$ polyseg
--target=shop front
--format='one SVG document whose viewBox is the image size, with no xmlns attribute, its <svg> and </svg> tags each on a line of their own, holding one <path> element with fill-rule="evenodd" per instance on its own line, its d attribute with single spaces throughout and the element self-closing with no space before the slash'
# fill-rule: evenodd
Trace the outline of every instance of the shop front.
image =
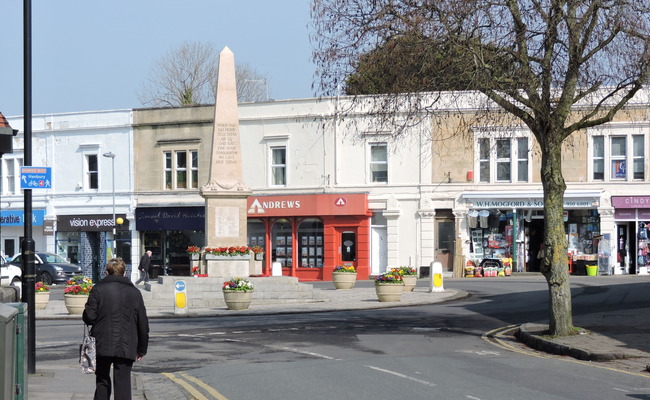
<svg viewBox="0 0 650 400">
<path fill-rule="evenodd" d="M 81 266 L 85 275 L 97 280 L 103 275 L 104 267 L 107 260 L 114 256 L 121 257 L 125 261 L 129 274 L 131 269 L 131 235 L 129 222 L 124 214 L 116 214 L 116 221 L 121 217 L 122 224 L 116 224 L 112 214 L 88 214 L 84 215 L 61 215 L 57 216 L 55 243 L 57 253 L 72 262 Z M 114 226 L 117 234 L 113 237 L 112 236 Z M 113 243 L 115 248 L 115 255 L 113 255 Z"/>
<path fill-rule="evenodd" d="M 544 252 L 543 235 L 545 224 L 543 207 L 544 202 L 542 193 L 494 193 L 472 192 L 461 195 L 467 207 L 467 238 L 465 275 L 474 274 L 483 276 L 487 266 L 491 276 L 504 276 L 511 272 L 539 272 Z M 564 200 L 564 215 L 565 229 L 568 247 L 568 267 L 572 273 L 585 275 L 586 265 L 598 264 L 598 242 L 600 235 L 600 220 L 598 210 L 600 202 L 600 193 L 574 192 L 567 191 Z M 499 271 L 493 275 L 493 268 Z"/>
<path fill-rule="evenodd" d="M 612 205 L 615 209 L 614 214 L 616 225 L 616 258 L 612 261 L 615 266 L 614 274 L 638 274 L 643 275 L 648 274 L 648 270 L 650 266 L 650 240 L 648 239 L 650 227 L 650 196 L 612 196 Z"/>
<path fill-rule="evenodd" d="M 21 240 L 24 236 L 24 210 L 2 210 L 0 213 L 0 226 L 2 234 L 2 249 L 4 256 L 11 257 L 21 252 Z M 44 230 L 44 223 L 45 209 L 36 209 L 32 211 L 32 227 L 34 228 L 32 234 L 37 250 L 45 249 Z"/>
<path fill-rule="evenodd" d="M 357 279 L 368 279 L 370 272 L 370 221 L 372 214 L 368 208 L 368 194 L 316 194 L 304 195 L 252 196 L 248 198 L 248 245 L 253 246 L 261 246 L 264 250 L 263 272 L 270 275 L 274 264 L 281 267 L 283 275 L 298 277 L 302 281 L 331 280 L 333 268 L 337 265 L 351 265 L 357 269 Z"/>
<path fill-rule="evenodd" d="M 152 250 L 150 277 L 155 278 L 159 275 L 168 275 L 189 276 L 191 271 L 190 260 L 187 250 L 188 246 L 196 246 L 201 247 L 205 246 L 205 207 L 138 207 L 135 211 L 136 230 L 140 233 L 142 246 L 138 254 L 142 255 L 147 250 Z"/>
</svg>

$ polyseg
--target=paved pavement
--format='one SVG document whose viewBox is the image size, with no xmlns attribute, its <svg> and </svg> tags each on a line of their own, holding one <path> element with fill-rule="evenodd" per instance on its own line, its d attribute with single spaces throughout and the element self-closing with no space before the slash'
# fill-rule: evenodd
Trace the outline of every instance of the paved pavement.
<svg viewBox="0 0 650 400">
<path fill-rule="evenodd" d="M 649 308 L 617 312 L 611 315 L 604 315 L 598 312 L 574 317 L 574 325 L 585 328 L 582 334 L 561 338 L 551 338 L 544 335 L 545 326 L 537 324 L 525 324 L 519 327 L 518 338 L 528 345 L 553 354 L 564 354 L 586 360 L 606 360 L 617 359 L 617 368 L 645 374 L 645 366 L 650 364 L 650 344 L 647 340 L 650 329 L 650 306 Z M 249 315 L 314 312 L 394 307 L 431 304 L 467 298 L 468 293 L 455 289 L 447 289 L 443 292 L 430 292 L 428 287 L 418 285 L 413 292 L 404 293 L 399 303 L 378 303 L 373 287 L 356 287 L 351 290 L 322 289 L 320 301 L 314 302 L 265 305 L 255 305 L 245 311 L 232 311 L 222 308 L 190 310 L 190 317 Z M 43 361 L 36 364 L 36 374 L 28 376 L 28 398 L 34 400 L 91 399 L 94 392 L 94 375 L 83 375 L 74 360 L 69 363 L 61 361 Z M 136 363 L 133 375 L 133 400 L 175 400 L 187 398 L 181 388 L 161 374 L 138 373 Z M 36 319 L 80 319 L 80 316 L 68 315 L 62 300 L 51 300 L 45 310 L 37 310 Z M 173 318 L 173 307 L 168 309 L 148 309 L 149 318 Z"/>
</svg>

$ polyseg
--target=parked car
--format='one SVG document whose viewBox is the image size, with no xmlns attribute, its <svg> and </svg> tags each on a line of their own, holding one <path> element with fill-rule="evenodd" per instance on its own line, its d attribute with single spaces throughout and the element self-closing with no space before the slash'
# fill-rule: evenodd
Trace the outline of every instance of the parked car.
<svg viewBox="0 0 650 400">
<path fill-rule="evenodd" d="M 0 256 L 0 286 L 7 287 L 11 285 L 21 287 L 21 280 L 22 272 L 20 268 L 14 265 L 8 264 L 2 256 Z"/>
<path fill-rule="evenodd" d="M 37 280 L 49 285 L 53 283 L 64 283 L 74 276 L 82 274 L 82 268 L 78 265 L 70 263 L 62 257 L 56 254 L 44 252 L 35 252 L 35 271 Z M 22 267 L 22 255 L 18 253 L 9 264 L 19 267 Z"/>
</svg>

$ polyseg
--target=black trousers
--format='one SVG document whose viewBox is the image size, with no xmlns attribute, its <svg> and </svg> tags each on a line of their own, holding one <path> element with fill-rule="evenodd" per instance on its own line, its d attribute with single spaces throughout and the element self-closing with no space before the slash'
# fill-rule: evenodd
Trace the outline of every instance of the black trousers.
<svg viewBox="0 0 650 400">
<path fill-rule="evenodd" d="M 131 374 L 132 366 L 134 361 L 128 359 L 116 357 L 103 357 L 98 355 L 96 358 L 97 362 L 96 377 L 96 390 L 94 396 L 94 400 L 109 400 L 111 393 L 111 383 L 110 372 L 111 364 L 113 367 L 113 378 L 114 400 L 131 400 Z"/>
</svg>

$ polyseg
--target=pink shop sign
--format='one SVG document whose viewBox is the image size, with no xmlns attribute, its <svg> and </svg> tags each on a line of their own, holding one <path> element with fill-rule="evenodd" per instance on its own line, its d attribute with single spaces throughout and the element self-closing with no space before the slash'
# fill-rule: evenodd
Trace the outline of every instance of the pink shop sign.
<svg viewBox="0 0 650 400">
<path fill-rule="evenodd" d="M 612 196 L 612 203 L 613 207 L 618 208 L 628 208 L 632 209 L 641 208 L 650 208 L 650 196 Z"/>
</svg>

